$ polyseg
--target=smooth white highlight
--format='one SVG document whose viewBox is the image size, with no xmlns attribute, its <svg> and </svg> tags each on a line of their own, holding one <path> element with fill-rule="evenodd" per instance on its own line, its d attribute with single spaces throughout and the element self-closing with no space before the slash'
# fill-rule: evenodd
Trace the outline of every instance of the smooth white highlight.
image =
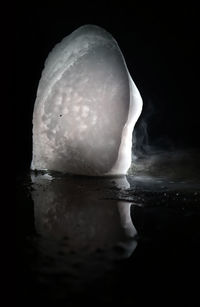
<svg viewBox="0 0 200 307">
<path fill-rule="evenodd" d="M 33 156 L 31 168 L 41 170 L 48 169 L 68 173 L 97 176 L 108 175 L 121 175 L 126 174 L 131 164 L 132 134 L 135 124 L 142 110 L 142 100 L 138 90 L 131 78 L 120 50 L 117 43 L 109 33 L 97 26 L 88 25 L 79 28 L 56 45 L 47 58 L 38 88 L 33 115 Z"/>
</svg>

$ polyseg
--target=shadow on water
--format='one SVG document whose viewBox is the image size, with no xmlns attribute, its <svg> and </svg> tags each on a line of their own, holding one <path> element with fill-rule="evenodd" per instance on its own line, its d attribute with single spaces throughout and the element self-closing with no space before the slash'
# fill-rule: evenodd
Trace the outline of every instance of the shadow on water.
<svg viewBox="0 0 200 307">
<path fill-rule="evenodd" d="M 19 262 L 18 269 L 19 278 L 18 291 L 19 297 L 32 303 L 45 302 L 63 302 L 70 306 L 79 306 L 83 304 L 94 306 L 103 306 L 120 304 L 124 306 L 130 306 L 137 303 L 141 305 L 146 299 L 150 302 L 160 306 L 175 300 L 180 302 L 184 301 L 190 305 L 195 301 L 198 292 L 195 281 L 199 271 L 200 213 L 200 195 L 198 183 L 185 182 L 171 178 L 157 177 L 139 173 L 134 176 L 97 178 L 61 175 L 56 173 L 32 173 L 18 179 L 17 208 L 17 237 Z M 159 296 L 163 297 L 160 302 Z"/>
</svg>

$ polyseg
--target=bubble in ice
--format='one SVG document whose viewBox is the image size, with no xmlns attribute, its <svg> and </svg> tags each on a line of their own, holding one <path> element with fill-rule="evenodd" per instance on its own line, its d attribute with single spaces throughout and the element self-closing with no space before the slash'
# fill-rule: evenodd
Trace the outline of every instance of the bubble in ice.
<svg viewBox="0 0 200 307">
<path fill-rule="evenodd" d="M 33 114 L 33 154 L 31 166 L 32 170 L 51 170 L 74 174 L 99 176 L 104 175 L 122 175 L 126 174 L 131 164 L 132 134 L 135 124 L 142 110 L 142 98 L 128 71 L 124 58 L 116 41 L 106 30 L 94 25 L 86 25 L 77 29 L 55 46 L 48 56 L 45 65 L 39 84 Z"/>
</svg>

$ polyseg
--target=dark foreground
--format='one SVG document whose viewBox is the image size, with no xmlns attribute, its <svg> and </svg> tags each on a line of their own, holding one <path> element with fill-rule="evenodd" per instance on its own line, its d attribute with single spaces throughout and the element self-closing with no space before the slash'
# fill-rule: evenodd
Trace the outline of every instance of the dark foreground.
<svg viewBox="0 0 200 307">
<path fill-rule="evenodd" d="M 200 271 L 200 185 L 196 182 L 183 182 L 145 176 L 131 176 L 116 178 L 92 178 L 72 176 L 64 176 L 57 174 L 31 173 L 24 176 L 19 177 L 17 183 L 17 240 L 18 262 L 17 289 L 19 302 L 26 302 L 28 306 L 43 303 L 52 303 L 58 306 L 140 306 L 152 304 L 158 306 L 198 306 L 200 302 L 199 278 Z"/>
</svg>

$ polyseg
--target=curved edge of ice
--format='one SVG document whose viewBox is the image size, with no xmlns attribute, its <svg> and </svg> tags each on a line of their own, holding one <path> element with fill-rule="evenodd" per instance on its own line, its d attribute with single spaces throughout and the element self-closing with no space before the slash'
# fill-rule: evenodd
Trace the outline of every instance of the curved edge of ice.
<svg viewBox="0 0 200 307">
<path fill-rule="evenodd" d="M 118 157 L 114 165 L 111 170 L 107 173 L 104 175 L 126 175 L 131 165 L 132 159 L 132 136 L 134 127 L 142 111 L 143 101 L 140 94 L 127 69 L 128 75 L 129 75 L 130 97 L 130 101 L 128 117 L 127 121 L 123 129 L 122 134 L 121 141 L 118 153 Z"/>
</svg>

